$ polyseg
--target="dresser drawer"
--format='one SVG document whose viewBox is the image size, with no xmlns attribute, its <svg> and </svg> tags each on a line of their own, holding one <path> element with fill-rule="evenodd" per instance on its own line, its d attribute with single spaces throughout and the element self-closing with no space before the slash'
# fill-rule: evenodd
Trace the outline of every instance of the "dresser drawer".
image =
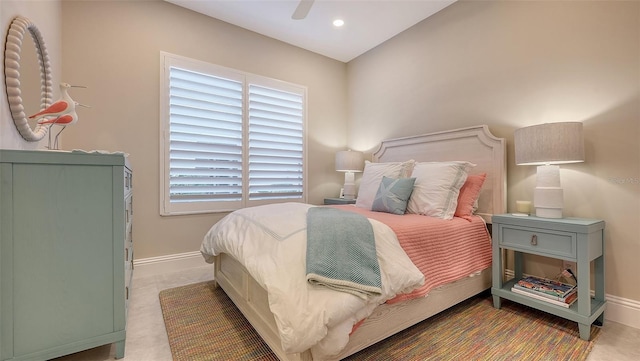
<svg viewBox="0 0 640 361">
<path fill-rule="evenodd" d="M 576 259 L 576 247 L 577 237 L 575 233 L 534 228 L 511 226 L 500 225 L 500 233 L 499 242 L 501 247 L 503 247 L 535 254 L 557 258 L 570 259 Z"/>
<path fill-rule="evenodd" d="M 132 178 L 132 174 L 131 170 L 125 167 L 124 188 L 126 193 L 130 192 L 132 189 L 133 184 L 131 183 L 133 182 Z"/>
<path fill-rule="evenodd" d="M 130 196 L 125 199 L 125 225 L 129 225 L 132 221 L 132 216 L 133 212 L 132 205 L 132 197 Z"/>
</svg>

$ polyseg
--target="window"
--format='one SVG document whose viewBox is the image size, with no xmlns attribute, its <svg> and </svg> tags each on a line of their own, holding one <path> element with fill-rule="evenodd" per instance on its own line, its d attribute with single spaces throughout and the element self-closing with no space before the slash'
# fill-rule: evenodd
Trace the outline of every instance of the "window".
<svg viewBox="0 0 640 361">
<path fill-rule="evenodd" d="M 306 88 L 300 86 L 166 53 L 161 53 L 161 204 L 161 214 L 166 215 L 226 211 L 268 203 L 305 200 L 305 140 Z"/>
</svg>

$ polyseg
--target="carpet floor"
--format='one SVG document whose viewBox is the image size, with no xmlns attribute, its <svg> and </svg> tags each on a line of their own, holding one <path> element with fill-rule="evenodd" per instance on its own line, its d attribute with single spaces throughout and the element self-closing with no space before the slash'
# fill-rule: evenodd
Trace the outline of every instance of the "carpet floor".
<svg viewBox="0 0 640 361">
<path fill-rule="evenodd" d="M 601 330 L 592 325 L 590 341 L 580 340 L 577 323 L 504 300 L 500 310 L 494 309 L 490 295 L 485 294 L 468 300 L 347 358 L 347 360 L 512 360 L 538 361 L 585 360 Z M 220 288 L 214 289 L 210 281 L 161 291 L 159 296 L 173 359 L 177 361 L 278 360 L 232 302 Z"/>
</svg>

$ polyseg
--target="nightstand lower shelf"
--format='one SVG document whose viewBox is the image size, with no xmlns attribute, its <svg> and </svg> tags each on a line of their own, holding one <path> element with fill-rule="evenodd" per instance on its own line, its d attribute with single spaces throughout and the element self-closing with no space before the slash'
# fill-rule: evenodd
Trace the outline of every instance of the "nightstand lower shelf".
<svg viewBox="0 0 640 361">
<path fill-rule="evenodd" d="M 583 315 L 578 312 L 578 303 L 577 301 L 568 308 L 563 307 L 542 301 L 516 293 L 511 291 L 511 289 L 517 280 L 511 280 L 505 283 L 500 289 L 492 288 L 494 307 L 501 308 L 501 298 L 507 299 L 566 319 L 579 323 L 580 338 L 586 340 L 590 339 L 591 326 L 596 320 L 600 326 L 603 321 L 604 311 L 606 307 L 606 301 L 600 301 L 593 298 L 590 299 L 590 315 Z"/>
</svg>

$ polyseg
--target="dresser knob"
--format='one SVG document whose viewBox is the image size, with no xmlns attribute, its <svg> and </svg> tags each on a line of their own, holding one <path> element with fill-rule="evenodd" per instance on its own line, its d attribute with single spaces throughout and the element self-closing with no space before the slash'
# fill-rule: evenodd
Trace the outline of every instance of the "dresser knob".
<svg viewBox="0 0 640 361">
<path fill-rule="evenodd" d="M 530 243 L 532 244 L 530 245 L 537 246 L 538 242 L 537 241 L 537 235 L 533 234 L 535 235 L 532 235 Z"/>
</svg>

